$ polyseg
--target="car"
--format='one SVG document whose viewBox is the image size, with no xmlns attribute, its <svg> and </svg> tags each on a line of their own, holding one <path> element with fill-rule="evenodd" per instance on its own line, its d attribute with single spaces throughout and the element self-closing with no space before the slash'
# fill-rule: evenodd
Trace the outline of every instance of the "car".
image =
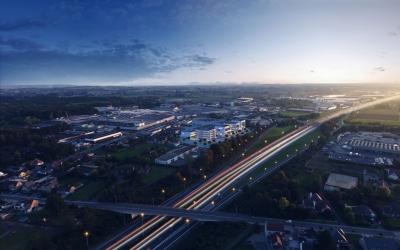
<svg viewBox="0 0 400 250">
<path fill-rule="evenodd" d="M 292 223 L 292 220 L 286 220 L 286 223 Z"/>
</svg>

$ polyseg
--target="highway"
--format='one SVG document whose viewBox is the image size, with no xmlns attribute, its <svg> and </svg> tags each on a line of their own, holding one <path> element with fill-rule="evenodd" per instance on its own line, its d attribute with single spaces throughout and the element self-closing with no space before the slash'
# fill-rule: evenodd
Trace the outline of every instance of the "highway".
<svg viewBox="0 0 400 250">
<path fill-rule="evenodd" d="M 363 104 L 349 109 L 343 110 L 308 124 L 285 136 L 279 140 L 262 149 L 257 153 L 250 156 L 215 178 L 210 180 L 203 186 L 181 201 L 174 205 L 174 207 L 186 207 L 189 209 L 199 210 L 210 204 L 211 200 L 215 198 L 215 195 L 232 188 L 233 183 L 255 169 L 286 146 L 312 131 L 322 123 L 334 117 L 363 108 L 368 106 L 377 104 L 398 98 L 398 96 L 387 98 L 388 99 Z M 143 249 L 157 239 L 162 237 L 162 234 L 178 224 L 182 223 L 183 219 L 181 218 L 172 218 L 140 242 L 134 245 L 133 249 Z M 126 245 L 131 241 L 137 238 L 139 232 L 134 231 L 107 249 L 118 249 Z M 151 228 L 164 219 L 165 218 L 159 218 L 158 220 L 150 221 L 143 227 Z M 140 228 L 140 229 L 145 230 L 144 228 Z"/>
</svg>

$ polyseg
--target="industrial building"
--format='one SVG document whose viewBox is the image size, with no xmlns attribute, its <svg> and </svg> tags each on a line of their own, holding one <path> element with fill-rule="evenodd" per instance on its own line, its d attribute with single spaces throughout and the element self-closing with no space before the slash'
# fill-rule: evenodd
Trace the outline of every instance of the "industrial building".
<svg viewBox="0 0 400 250">
<path fill-rule="evenodd" d="M 196 145 L 184 145 L 184 146 L 169 152 L 166 154 L 159 157 L 155 159 L 155 163 L 160 164 L 166 165 L 171 164 L 171 163 L 180 159 L 184 159 L 184 156 L 189 154 L 189 153 L 197 151 L 199 147 Z"/>
<path fill-rule="evenodd" d="M 361 132 L 357 134 L 357 137 L 354 137 L 348 141 L 347 146 L 348 149 L 354 151 L 381 153 L 384 153 L 392 155 L 400 156 L 400 150 L 397 136 L 386 133 L 379 133 Z"/>
<path fill-rule="evenodd" d="M 86 141 L 90 142 L 95 143 L 103 141 L 110 139 L 113 139 L 122 136 L 122 133 L 120 132 L 109 132 L 105 133 L 100 133 L 90 134 L 85 137 L 85 141 Z"/>
<path fill-rule="evenodd" d="M 349 190 L 357 186 L 358 182 L 358 178 L 356 177 L 349 176 L 333 173 L 331 173 L 328 178 L 325 184 L 324 189 L 325 190 L 333 191 L 334 190 L 346 189 Z"/>
</svg>

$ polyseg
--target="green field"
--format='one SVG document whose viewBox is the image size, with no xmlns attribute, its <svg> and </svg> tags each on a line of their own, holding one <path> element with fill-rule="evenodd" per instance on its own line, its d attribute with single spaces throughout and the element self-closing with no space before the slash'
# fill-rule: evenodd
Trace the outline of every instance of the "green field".
<svg viewBox="0 0 400 250">
<path fill-rule="evenodd" d="M 279 113 L 283 116 L 288 116 L 295 117 L 299 116 L 306 115 L 310 114 L 310 112 L 306 112 L 294 111 L 280 111 Z"/>
<path fill-rule="evenodd" d="M 2 228 L 0 228 L 0 236 L 4 234 L 7 230 L 6 230 Z"/>
<path fill-rule="evenodd" d="M 0 239 L 0 249 L 14 250 L 25 249 L 27 248 L 27 244 L 31 236 L 38 232 L 34 231 L 36 230 L 28 229 L 25 230 L 16 232 L 16 233 L 11 235 L 7 235 L 6 237 Z"/>
<path fill-rule="evenodd" d="M 349 242 L 350 243 L 354 245 L 352 246 L 354 246 L 356 250 L 363 250 L 362 246 L 359 243 L 359 239 L 363 236 L 356 234 L 347 234 L 345 235 L 347 239 Z"/>
<path fill-rule="evenodd" d="M 156 166 L 152 168 L 147 175 L 144 175 L 144 182 L 149 184 L 175 172 L 177 171 L 177 168 L 173 167 L 163 166 Z"/>
<path fill-rule="evenodd" d="M 400 121 L 388 120 L 369 119 L 349 119 L 350 122 L 360 122 L 365 124 L 368 123 L 373 123 L 380 122 L 381 124 L 390 125 L 400 125 Z"/>
<path fill-rule="evenodd" d="M 295 153 L 297 148 L 297 150 L 299 150 L 303 148 L 304 148 L 306 144 L 308 146 L 312 139 L 313 140 L 315 141 L 319 138 L 317 137 L 322 135 L 322 132 L 320 128 L 317 128 L 316 130 L 304 136 L 295 142 L 290 145 L 286 148 L 278 153 L 265 163 L 259 167 L 245 178 L 239 183 L 239 187 L 246 184 L 250 179 L 250 177 L 254 178 L 259 175 L 267 169 L 273 166 L 276 162 L 278 163 L 287 158 L 287 155 L 290 155 Z"/>
<path fill-rule="evenodd" d="M 133 148 L 121 151 L 122 152 L 113 152 L 102 149 L 98 149 L 93 152 L 94 154 L 98 155 L 111 156 L 109 157 L 115 156 L 120 160 L 121 160 L 127 157 L 131 157 L 138 153 L 141 153 L 146 147 L 150 148 L 155 145 L 154 144 L 148 143 L 145 143 L 138 145 Z"/>
<path fill-rule="evenodd" d="M 68 196 L 68 199 L 83 200 L 83 201 L 91 199 L 94 194 L 99 190 L 103 188 L 105 184 L 104 181 L 94 181 L 96 182 L 92 182 L 80 188 L 74 193 L 72 195 Z"/>
<path fill-rule="evenodd" d="M 60 181 L 59 179 L 59 184 L 69 185 L 73 185 L 79 182 L 84 182 L 86 179 L 82 177 L 74 177 L 70 178 L 68 177 L 64 177 L 63 179 L 62 177 Z"/>
</svg>

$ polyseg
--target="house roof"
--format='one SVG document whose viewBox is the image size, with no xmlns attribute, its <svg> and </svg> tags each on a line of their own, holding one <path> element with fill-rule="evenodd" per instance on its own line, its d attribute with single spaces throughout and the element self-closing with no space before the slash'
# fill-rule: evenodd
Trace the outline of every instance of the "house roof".
<svg viewBox="0 0 400 250">
<path fill-rule="evenodd" d="M 377 249 L 394 250 L 398 250 L 397 245 L 395 241 L 391 239 L 377 238 L 368 237 L 364 237 L 364 239 L 365 245 L 367 249 Z"/>
<path fill-rule="evenodd" d="M 396 176 L 400 178 L 400 170 L 396 169 L 391 168 L 393 169 L 388 169 L 388 175 L 395 174 Z"/>
<path fill-rule="evenodd" d="M 371 216 L 373 214 L 375 214 L 374 211 L 367 206 L 363 204 L 352 208 L 353 213 L 360 215 L 364 215 Z"/>
<path fill-rule="evenodd" d="M 25 186 L 29 188 L 30 187 L 34 186 L 35 184 L 35 182 L 31 180 L 31 181 L 26 182 L 24 185 Z"/>
<path fill-rule="evenodd" d="M 331 232 L 333 239 L 337 242 L 348 242 L 345 236 L 345 234 L 342 229 L 338 229 L 340 230 L 335 230 Z"/>
<path fill-rule="evenodd" d="M 266 229 L 269 231 L 284 232 L 284 223 L 280 222 L 273 222 L 267 221 L 266 224 Z"/>
<path fill-rule="evenodd" d="M 311 243 L 306 243 L 302 242 L 300 245 L 300 250 L 313 250 L 315 249 L 313 244 Z"/>
<path fill-rule="evenodd" d="M 389 205 L 389 206 L 383 208 L 385 214 L 391 215 L 392 214 L 396 215 L 400 215 L 400 205 L 394 202 L 391 202 Z"/>
<path fill-rule="evenodd" d="M 272 245 L 275 245 L 282 246 L 282 242 L 281 237 L 277 234 L 273 234 L 270 236 Z"/>
</svg>

